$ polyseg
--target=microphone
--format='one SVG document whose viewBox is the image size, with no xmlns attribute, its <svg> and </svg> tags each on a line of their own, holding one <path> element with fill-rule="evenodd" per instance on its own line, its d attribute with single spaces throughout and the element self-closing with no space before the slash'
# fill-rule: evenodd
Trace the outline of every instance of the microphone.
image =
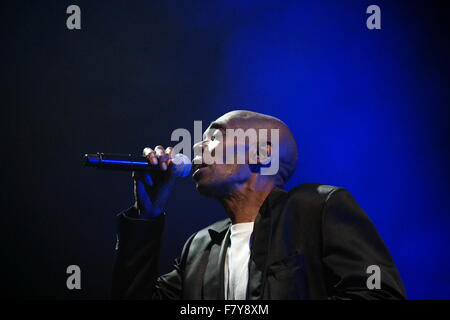
<svg viewBox="0 0 450 320">
<path fill-rule="evenodd" d="M 150 165 L 145 157 L 141 156 L 136 156 L 129 154 L 115 154 L 98 153 L 94 154 L 84 154 L 84 165 L 88 167 L 94 167 L 100 169 L 104 169 L 126 171 L 160 171 L 156 165 Z M 191 173 L 192 163 L 188 157 L 180 153 L 178 153 L 172 157 L 173 174 L 176 177 L 182 178 L 187 176 Z"/>
</svg>

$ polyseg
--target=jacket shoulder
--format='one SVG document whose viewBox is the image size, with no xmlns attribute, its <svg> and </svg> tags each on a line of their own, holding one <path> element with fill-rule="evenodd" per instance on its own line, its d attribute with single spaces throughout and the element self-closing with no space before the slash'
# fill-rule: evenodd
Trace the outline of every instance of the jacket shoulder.
<svg viewBox="0 0 450 320">
<path fill-rule="evenodd" d="M 311 230 L 320 230 L 320 227 L 325 207 L 326 209 L 326 204 L 333 194 L 344 189 L 335 186 L 317 183 L 305 183 L 295 187 L 288 191 L 280 213 L 280 219 L 287 219 L 292 225 L 296 226 L 300 225 L 304 226 L 308 226 L 309 231 L 304 231 L 311 235 Z"/>
<path fill-rule="evenodd" d="M 305 183 L 295 187 L 288 191 L 288 200 L 306 200 L 313 201 L 326 202 L 330 197 L 334 193 L 339 190 L 344 190 L 340 187 L 317 183 Z"/>
<path fill-rule="evenodd" d="M 317 183 L 305 183 L 295 187 L 288 191 L 289 196 L 291 197 L 307 195 L 313 196 L 317 196 L 321 197 L 325 199 L 329 197 L 330 195 L 338 190 L 342 189 L 341 187 L 323 184 Z"/>
</svg>

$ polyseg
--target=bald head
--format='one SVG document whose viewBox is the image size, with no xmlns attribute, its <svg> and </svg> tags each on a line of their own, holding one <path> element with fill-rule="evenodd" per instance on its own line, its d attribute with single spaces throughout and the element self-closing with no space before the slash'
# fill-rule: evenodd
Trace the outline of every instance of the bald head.
<svg viewBox="0 0 450 320">
<path fill-rule="evenodd" d="M 268 143 L 271 144 L 272 140 L 270 133 L 272 129 L 279 129 L 279 168 L 278 172 L 275 176 L 277 186 L 283 186 L 290 178 L 296 169 L 298 157 L 298 151 L 296 142 L 291 132 L 284 122 L 277 118 L 267 115 L 255 112 L 244 110 L 235 110 L 225 114 L 212 123 L 227 128 L 235 129 L 239 128 L 246 130 L 251 128 L 256 130 L 263 129 L 267 129 L 268 133 Z"/>
</svg>

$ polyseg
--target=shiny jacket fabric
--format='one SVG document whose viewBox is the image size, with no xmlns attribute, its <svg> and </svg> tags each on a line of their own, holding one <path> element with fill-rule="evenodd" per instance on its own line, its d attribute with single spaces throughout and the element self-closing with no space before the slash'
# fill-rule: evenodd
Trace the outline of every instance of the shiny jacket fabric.
<svg viewBox="0 0 450 320">
<path fill-rule="evenodd" d="M 263 204 L 256 219 L 251 239 L 251 250 L 247 296 L 249 300 L 268 299 L 405 299 L 406 295 L 399 274 L 387 249 L 369 218 L 345 189 L 307 182 L 287 192 L 277 188 L 272 191 Z M 230 219 L 222 220 L 193 234 L 184 245 L 180 258 L 176 259 L 173 272 L 158 277 L 157 267 L 165 216 L 149 220 L 130 219 L 125 212 L 119 216 L 118 246 L 116 263 L 114 268 L 112 296 L 117 299 L 224 299 L 224 267 L 225 255 L 229 240 Z M 367 286 L 368 275 L 367 266 L 375 265 L 380 268 L 381 288 L 369 290 Z"/>
</svg>

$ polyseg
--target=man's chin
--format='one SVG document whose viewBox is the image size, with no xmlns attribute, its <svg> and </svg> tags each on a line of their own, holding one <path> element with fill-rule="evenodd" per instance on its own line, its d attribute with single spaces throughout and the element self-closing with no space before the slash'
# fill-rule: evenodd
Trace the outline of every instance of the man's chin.
<svg viewBox="0 0 450 320">
<path fill-rule="evenodd" d="M 212 197 L 212 194 L 211 189 L 204 185 L 198 182 L 196 184 L 196 188 L 199 193 L 204 196 L 211 197 Z"/>
<path fill-rule="evenodd" d="M 196 188 L 199 193 L 204 196 L 209 197 L 216 198 L 220 193 L 217 187 L 217 186 L 212 185 L 207 183 L 201 179 L 197 181 L 196 182 Z"/>
</svg>

